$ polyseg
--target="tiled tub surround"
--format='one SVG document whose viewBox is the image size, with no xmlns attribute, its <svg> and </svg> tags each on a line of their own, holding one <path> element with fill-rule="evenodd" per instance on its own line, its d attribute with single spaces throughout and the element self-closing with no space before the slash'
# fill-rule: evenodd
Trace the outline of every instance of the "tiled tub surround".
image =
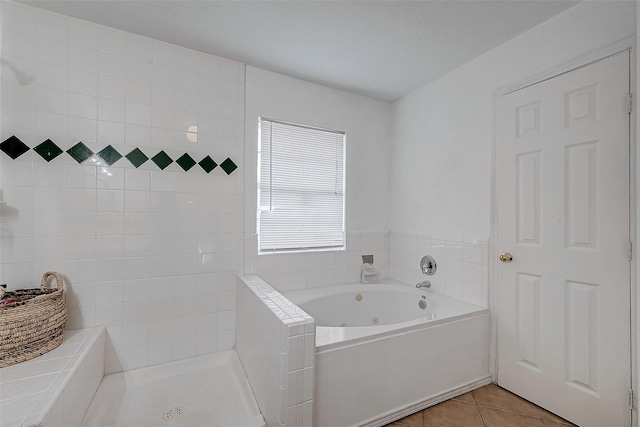
<svg viewBox="0 0 640 427">
<path fill-rule="evenodd" d="M 391 232 L 389 242 L 389 277 L 405 283 L 414 284 L 427 279 L 432 283 L 431 290 L 444 295 L 484 307 L 488 306 L 489 283 L 488 238 L 476 238 L 430 235 L 415 233 L 409 233 Z M 437 272 L 432 276 L 424 276 L 420 270 L 419 265 L 420 259 L 425 255 L 430 255 L 435 258 L 437 265 Z"/>
<path fill-rule="evenodd" d="M 324 251 L 297 253 L 258 254 L 258 245 L 256 235 L 245 235 L 245 273 L 258 275 L 279 291 L 326 286 L 359 281 L 362 267 L 362 255 L 374 255 L 374 268 L 379 271 L 379 278 L 384 278 L 388 276 L 389 264 L 389 232 L 372 231 L 374 232 L 348 232 L 346 238 L 346 249 L 339 251 Z"/>
<path fill-rule="evenodd" d="M 325 251 L 301 253 L 258 254 L 256 235 L 245 235 L 245 273 L 258 275 L 279 291 L 283 291 L 329 286 L 360 281 L 362 266 L 362 255 L 374 254 L 374 266 L 379 272 L 379 280 L 388 277 L 404 283 L 415 284 L 428 278 L 432 283 L 432 288 L 435 292 L 481 306 L 488 307 L 488 238 L 448 237 L 415 233 L 375 232 L 348 232 L 346 240 L 346 249 L 342 251 Z M 432 255 L 437 261 L 437 270 L 434 276 L 426 277 L 420 272 L 419 261 L 425 255 Z"/>
<path fill-rule="evenodd" d="M 229 157 L 243 170 L 244 64 L 23 5 L 2 1 L 2 57 L 36 80 L 21 85 L 14 74 L 3 66 L 0 90 L 0 142 L 14 134 L 32 148 L 49 138 L 65 151 L 81 141 L 95 154 L 109 145 L 124 155 L 139 147 L 149 158 L 164 150 L 174 162 L 163 170 L 150 159 L 136 168 L 126 156 L 109 165 L 96 154 L 79 163 L 65 152 L 47 162 L 32 149 L 15 160 L 0 152 L 0 276 L 0 282 L 15 288 L 33 286 L 44 271 L 55 270 L 65 274 L 70 329 L 103 325 L 107 327 L 106 370 L 116 372 L 231 349 L 235 339 L 235 274 L 242 269 L 243 174 L 236 171 L 228 176 L 219 166 L 208 173 L 197 165 L 187 171 L 174 161 L 186 152 L 198 161 L 208 155 L 219 162 Z"/>
<path fill-rule="evenodd" d="M 417 290 L 410 285 L 386 280 L 391 287 L 398 287 L 398 299 L 402 301 L 407 289 L 415 293 L 415 304 L 425 294 L 427 302 L 435 302 L 434 316 L 423 317 L 398 323 L 361 327 L 326 327 L 316 321 L 316 343 L 314 405 L 313 421 L 315 426 L 379 426 L 490 382 L 489 365 L 489 346 L 490 326 L 488 309 L 423 290 Z M 385 292 L 384 300 L 389 302 L 370 307 L 373 311 L 361 317 L 385 319 L 386 314 L 384 310 L 395 302 L 388 285 L 370 285 L 354 284 L 287 292 L 285 295 L 309 308 L 310 314 L 326 319 L 321 310 L 330 311 L 328 317 L 337 317 L 331 311 L 339 307 L 357 311 L 342 298 L 346 296 L 351 303 L 361 297 L 361 301 L 375 300 L 375 292 Z"/>
<path fill-rule="evenodd" d="M 294 427 L 312 427 L 314 396 L 315 321 L 258 276 L 242 275 L 237 278 L 237 324 L 236 351 L 246 373 L 259 407 L 269 427 L 281 426 Z M 331 423 L 326 425 L 339 425 Z"/>
<path fill-rule="evenodd" d="M 91 328 L 66 331 L 61 345 L 50 352 L 29 361 L 0 369 L 0 427 L 78 427 L 104 374 L 105 334 L 104 327 Z"/>
</svg>

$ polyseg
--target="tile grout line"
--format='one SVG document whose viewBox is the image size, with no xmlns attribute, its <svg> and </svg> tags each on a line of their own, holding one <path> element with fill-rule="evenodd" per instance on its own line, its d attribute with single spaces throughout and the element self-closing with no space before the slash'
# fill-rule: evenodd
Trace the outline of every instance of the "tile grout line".
<svg viewBox="0 0 640 427">
<path fill-rule="evenodd" d="M 472 391 L 471 394 L 471 398 L 473 402 L 467 400 L 459 399 L 462 396 L 458 396 L 448 400 L 455 401 L 462 404 L 474 405 L 481 421 L 483 426 L 487 427 L 487 423 L 484 418 L 480 409 L 482 407 L 487 408 L 493 411 L 518 415 L 519 416 L 539 420 L 544 426 L 548 425 L 548 422 L 555 423 L 565 426 L 571 426 L 572 424 L 565 420 L 562 421 L 558 420 L 548 419 L 543 416 L 543 412 L 534 403 L 525 400 L 525 401 L 533 411 L 534 415 L 516 411 L 518 410 L 509 409 L 478 403 Z M 413 423 L 397 422 L 397 421 L 384 427 L 389 427 L 392 425 L 396 425 L 404 427 L 417 427 Z M 425 414 L 429 407 L 419 412 L 421 413 L 420 419 L 422 427 L 425 427 Z"/>
<path fill-rule="evenodd" d="M 488 405 L 476 404 L 476 406 L 480 407 L 484 407 L 488 408 L 505 412 L 507 412 L 538 419 L 542 419 L 543 418 L 539 415 L 537 411 L 536 410 L 537 417 L 536 415 L 532 415 L 517 411 L 504 408 L 497 407 Z"/>
</svg>

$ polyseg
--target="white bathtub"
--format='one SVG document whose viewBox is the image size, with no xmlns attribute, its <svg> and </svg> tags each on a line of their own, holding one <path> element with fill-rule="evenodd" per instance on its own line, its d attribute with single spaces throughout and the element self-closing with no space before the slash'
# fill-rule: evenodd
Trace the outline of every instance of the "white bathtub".
<svg viewBox="0 0 640 427">
<path fill-rule="evenodd" d="M 490 382 L 489 363 L 489 310 L 395 281 L 387 280 L 383 283 L 370 285 L 354 284 L 285 292 L 286 297 L 316 319 L 316 348 L 314 402 L 314 427 L 339 426 L 379 426 Z M 426 309 L 419 308 L 419 301 L 426 301 Z"/>
</svg>

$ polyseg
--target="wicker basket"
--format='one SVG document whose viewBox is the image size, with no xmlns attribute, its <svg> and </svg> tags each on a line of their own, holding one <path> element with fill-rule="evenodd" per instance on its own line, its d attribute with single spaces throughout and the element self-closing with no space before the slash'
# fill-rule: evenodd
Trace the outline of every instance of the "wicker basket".
<svg viewBox="0 0 640 427">
<path fill-rule="evenodd" d="M 0 288 L 0 299 L 5 298 L 4 304 L 0 304 L 0 368 L 9 366 L 35 358 L 52 350 L 61 344 L 63 340 L 63 332 L 66 326 L 67 312 L 63 296 L 64 292 L 64 284 L 61 276 L 58 272 L 49 271 L 43 275 L 40 288 L 5 291 Z M 52 275 L 56 280 L 56 289 L 51 289 L 46 286 L 48 280 Z"/>
</svg>

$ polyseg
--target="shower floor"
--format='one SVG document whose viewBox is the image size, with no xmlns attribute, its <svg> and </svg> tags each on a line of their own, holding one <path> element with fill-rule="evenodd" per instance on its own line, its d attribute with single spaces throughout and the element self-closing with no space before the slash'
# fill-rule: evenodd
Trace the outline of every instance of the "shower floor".
<svg viewBox="0 0 640 427">
<path fill-rule="evenodd" d="M 153 427 L 176 426 L 245 427 L 264 427 L 265 425 L 235 351 L 224 352 L 106 376 L 102 381 L 94 397 L 83 421 L 80 427 Z"/>
</svg>

